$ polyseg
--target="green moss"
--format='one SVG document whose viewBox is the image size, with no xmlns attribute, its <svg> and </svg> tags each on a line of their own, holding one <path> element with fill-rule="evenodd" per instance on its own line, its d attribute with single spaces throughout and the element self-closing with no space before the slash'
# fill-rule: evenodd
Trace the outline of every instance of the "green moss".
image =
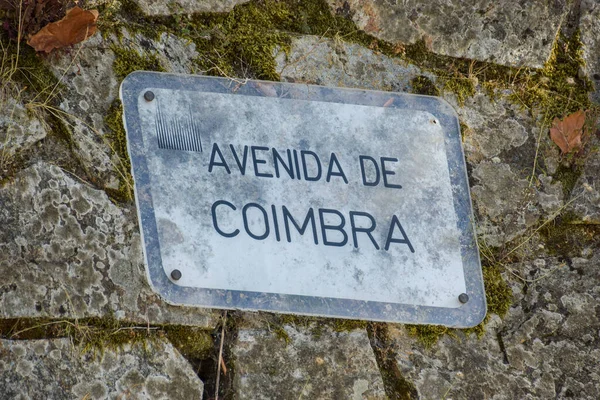
<svg viewBox="0 0 600 400">
<path fill-rule="evenodd" d="M 387 397 L 391 400 L 403 400 L 418 399 L 419 396 L 414 384 L 403 376 L 398 366 L 397 357 L 393 341 L 389 337 L 387 324 L 381 323 L 370 323 L 367 327 L 367 331 L 374 353 L 377 364 L 381 373 L 382 379 Z"/>
<path fill-rule="evenodd" d="M 461 120 L 459 118 L 459 123 L 461 135 L 461 140 L 464 144 L 465 139 L 471 132 L 471 130 L 468 125 Z"/>
<path fill-rule="evenodd" d="M 474 80 L 470 78 L 461 76 L 449 76 L 443 79 L 444 85 L 444 89 L 453 92 L 456 96 L 459 104 L 463 105 L 466 100 L 471 97 L 476 93 Z"/>
<path fill-rule="evenodd" d="M 229 13 L 225 15 L 205 14 L 193 15 L 189 29 L 191 37 L 201 52 L 198 62 L 200 68 L 211 75 L 238 76 L 253 76 L 260 79 L 279 80 L 274 58 L 272 54 L 277 46 L 288 50 L 290 43 L 290 35 L 276 28 L 291 18 L 289 9 L 281 2 L 268 0 L 260 2 L 253 2 L 237 6 Z"/>
<path fill-rule="evenodd" d="M 506 315 L 512 303 L 512 291 L 508 285 L 501 276 L 500 269 L 497 265 L 490 266 L 484 265 L 482 269 L 487 305 L 487 314 L 483 321 L 478 325 L 474 327 L 466 329 L 461 329 L 467 336 L 474 332 L 480 338 L 485 332 L 485 326 L 489 320 L 491 314 L 496 314 L 502 318 Z M 449 335 L 456 338 L 459 330 L 437 325 L 406 325 L 407 332 L 411 335 L 416 337 L 425 347 L 430 347 L 436 343 L 443 335 Z"/>
<path fill-rule="evenodd" d="M 19 319 L 0 319 L 0 337 L 11 339 L 24 339 L 31 340 L 44 338 L 49 336 L 48 333 L 51 329 L 52 320 L 45 318 L 38 318 L 36 319 L 29 319 L 25 320 Z"/>
<path fill-rule="evenodd" d="M 33 48 L 22 42 L 19 47 L 15 42 L 8 39 L 4 30 L 0 29 L 0 84 L 2 90 L 6 90 L 9 83 L 17 83 L 19 88 L 17 96 L 24 102 L 33 101 L 50 105 L 58 105 L 57 98 L 64 87 L 48 67 L 44 63 L 42 56 L 38 55 Z"/>
<path fill-rule="evenodd" d="M 70 337 L 83 353 L 90 353 L 95 356 L 103 353 L 106 349 L 119 350 L 126 344 L 145 343 L 158 337 L 158 332 L 155 328 L 147 329 L 118 321 L 110 316 L 100 318 L 88 318 L 75 320 L 29 319 L 25 320 L 17 319 L 0 320 L 0 336 L 9 339 L 24 339 L 28 340 L 46 338 Z"/>
<path fill-rule="evenodd" d="M 211 335 L 201 328 L 185 326 L 143 326 L 116 320 L 112 315 L 100 318 L 86 318 L 77 320 L 29 319 L 10 319 L 0 320 L 0 337 L 11 339 L 28 340 L 48 338 L 70 337 L 82 353 L 90 353 L 95 356 L 100 355 L 106 350 L 120 351 L 126 345 L 130 345 L 138 343 L 145 347 L 147 343 L 166 337 L 187 359 L 199 360 L 208 357 L 214 345 Z"/>
<path fill-rule="evenodd" d="M 367 326 L 367 322 L 358 320 L 326 318 L 302 316 L 287 314 L 274 314 L 270 319 L 269 323 L 271 327 L 271 331 L 278 337 L 288 343 L 290 340 L 289 336 L 283 327 L 286 325 L 291 325 L 296 327 L 300 327 L 309 331 L 313 337 L 318 338 L 322 335 L 325 329 L 329 328 L 335 332 L 349 332 L 358 329 L 365 329 Z"/>
<path fill-rule="evenodd" d="M 264 79 L 279 80 L 273 55 L 274 48 L 288 49 L 293 35 L 308 34 L 356 43 L 391 57 L 399 57 L 435 74 L 441 87 L 456 94 L 460 104 L 474 94 L 476 86 L 480 85 L 489 93 L 496 95 L 500 89 L 514 88 L 513 100 L 527 107 L 543 105 L 557 115 L 556 105 L 562 101 L 548 100 L 550 91 L 566 97 L 573 104 L 582 100 L 583 81 L 575 79 L 573 87 L 560 77 L 577 77 L 573 72 L 573 65 L 581 65 L 580 47 L 578 36 L 569 41 L 569 46 L 557 46 L 551 59 L 543 71 L 527 68 L 513 68 L 495 64 L 441 55 L 432 53 L 424 39 L 414 44 L 402 45 L 380 40 L 359 30 L 351 19 L 332 14 L 329 6 L 325 0 L 255 0 L 236 6 L 230 13 L 200 13 L 189 16 L 184 13 L 177 13 L 167 17 L 145 17 L 133 0 L 125 0 L 117 12 L 111 8 L 101 25 L 105 31 L 119 34 L 122 28 L 156 39 L 165 31 L 195 43 L 199 56 L 197 62 L 200 68 L 209 74 L 236 77 L 251 77 Z M 434 95 L 440 92 L 420 76 L 415 83 L 418 92 Z M 549 76 L 553 77 L 549 84 L 545 83 Z"/>
<path fill-rule="evenodd" d="M 525 74 L 515 79 L 520 83 L 514 92 L 509 98 L 514 102 L 530 109 L 537 109 L 542 116 L 544 125 L 548 127 L 554 118 L 559 118 L 579 110 L 587 109 L 590 105 L 588 94 L 592 87 L 591 83 L 587 78 L 580 76 L 579 71 L 585 63 L 582 55 L 583 49 L 579 32 L 575 32 L 570 38 L 561 34 L 557 37 L 551 54 L 543 69 L 529 74 Z"/>
<path fill-rule="evenodd" d="M 376 39 L 357 29 L 352 21 L 332 14 L 327 3 L 322 0 L 285 0 L 281 1 L 269 0 L 256 0 L 238 5 L 229 13 L 198 13 L 190 16 L 180 12 L 166 17 L 145 17 L 133 0 L 125 0 L 116 9 L 112 4 L 100 10 L 106 12 L 104 20 L 100 24 L 100 29 L 106 35 L 113 33 L 120 37 L 122 28 L 134 33 L 140 33 L 149 38 L 158 39 L 161 33 L 167 32 L 194 42 L 199 56 L 197 62 L 200 68 L 208 74 L 235 77 L 252 77 L 262 79 L 279 80 L 273 55 L 275 48 L 288 50 L 291 42 L 291 36 L 297 34 L 309 34 L 339 39 L 364 45 L 374 50 L 393 56 L 398 55 L 397 46 Z"/>
<path fill-rule="evenodd" d="M 275 335 L 275 336 L 286 343 L 286 345 L 290 343 L 291 339 L 288 334 L 283 327 L 284 326 L 275 326 L 272 331 Z"/>
<path fill-rule="evenodd" d="M 367 326 L 367 322 L 359 320 L 341 319 L 333 319 L 332 322 L 332 327 L 335 332 L 349 332 L 353 330 L 360 329 L 365 329 Z"/>
<path fill-rule="evenodd" d="M 108 317 L 99 318 L 90 318 L 79 322 L 74 325 L 70 324 L 64 326 L 65 334 L 73 338 L 75 344 L 79 345 L 83 353 L 90 353 L 94 356 L 103 354 L 106 349 L 118 351 L 123 349 L 124 346 L 139 343 L 145 347 L 148 341 L 157 340 L 157 331 L 148 329 L 130 324 L 120 322 L 109 315 Z"/>
<path fill-rule="evenodd" d="M 154 54 L 147 53 L 141 54 L 134 50 L 113 45 L 112 44 L 111 49 L 115 54 L 115 60 L 113 64 L 113 69 L 117 77 L 122 80 L 129 74 L 137 70 L 154 71 L 165 71 L 164 67 L 160 64 L 158 57 Z"/>
<path fill-rule="evenodd" d="M 116 98 L 111 105 L 105 117 L 105 123 L 111 132 L 107 137 L 113 142 L 113 148 L 119 159 L 117 167 L 121 176 L 120 186 L 118 190 L 113 190 L 107 189 L 107 193 L 113 198 L 119 201 L 128 201 L 132 200 L 133 196 L 132 190 L 133 186 L 133 179 L 130 173 L 131 165 L 127 149 L 127 143 L 126 132 L 123 125 L 123 111 L 121 101 Z"/>
<path fill-rule="evenodd" d="M 413 91 L 413 93 L 417 94 L 433 96 L 439 96 L 440 92 L 433 82 L 426 76 L 421 75 L 416 77 L 411 80 L 411 84 Z"/>
<path fill-rule="evenodd" d="M 433 72 L 439 79 L 442 84 L 444 89 L 452 92 L 457 96 L 457 100 L 462 104 L 469 97 L 475 94 L 475 88 L 477 83 L 485 81 L 488 87 L 493 87 L 503 85 L 510 81 L 511 76 L 515 73 L 514 69 L 509 67 L 472 60 L 441 55 L 432 53 L 423 39 L 413 44 L 406 45 L 402 58 L 418 66 L 423 69 Z"/>
<path fill-rule="evenodd" d="M 27 91 L 22 94 L 27 96 L 27 99 L 34 99 L 38 102 L 47 102 L 51 100 L 47 97 L 52 93 L 53 96 L 57 95 L 63 87 L 58 80 L 50 70 L 43 62 L 42 58 L 30 47 L 22 43 L 17 54 L 16 44 L 3 40 L 0 33 L 0 41 L 2 41 L 2 46 L 7 49 L 7 58 L 5 62 L 16 64 L 15 72 L 12 74 L 11 79 L 21 84 Z"/>
<path fill-rule="evenodd" d="M 188 359 L 193 359 L 198 360 L 208 357 L 214 346 L 213 340 L 209 332 L 200 328 L 187 326 L 165 326 L 163 329 L 168 339 L 178 350 L 182 354 Z"/>
<path fill-rule="evenodd" d="M 540 230 L 540 234 L 545 244 L 546 248 L 550 255 L 561 256 L 567 258 L 579 257 L 584 249 L 591 246 L 598 246 L 600 243 L 600 225 L 588 224 L 581 223 L 577 215 L 569 212 L 563 214 L 558 217 L 551 223 L 547 224 Z"/>
<path fill-rule="evenodd" d="M 510 308 L 513 298 L 512 290 L 504 280 L 501 275 L 500 267 L 496 266 L 483 266 L 483 277 L 486 294 L 487 308 L 488 314 L 493 313 L 501 317 L 504 317 Z"/>
<path fill-rule="evenodd" d="M 118 189 L 105 188 L 105 190 L 110 197 L 117 201 L 124 202 L 131 201 L 133 197 L 133 180 L 130 173 L 131 165 L 127 149 L 127 143 L 126 132 L 123 125 L 123 113 L 121 101 L 117 99 L 113 101 L 104 119 L 106 125 L 110 130 L 108 137 L 113 143 L 112 147 L 119 160 L 117 166 L 120 177 L 120 184 Z M 113 69 L 117 77 L 121 80 L 125 78 L 130 73 L 138 70 L 153 71 L 166 71 L 155 54 L 147 53 L 141 54 L 134 50 L 112 44 L 111 48 L 115 55 L 115 59 L 113 65 Z"/>
<path fill-rule="evenodd" d="M 482 269 L 487 305 L 487 314 L 483 321 L 477 326 L 462 330 L 468 335 L 474 332 L 480 338 L 485 332 L 485 326 L 489 320 L 491 314 L 495 314 L 503 318 L 510 308 L 513 298 L 512 290 L 501 276 L 500 267 L 497 265 L 490 266 L 484 265 Z"/>
<path fill-rule="evenodd" d="M 565 199 L 569 199 L 570 195 L 578 180 L 582 173 L 583 168 L 582 163 L 575 162 L 570 164 L 562 163 L 558 166 L 556 171 L 552 176 L 554 180 L 562 183 L 563 187 L 563 195 Z"/>
<path fill-rule="evenodd" d="M 413 325 L 409 324 L 405 326 L 408 333 L 413 336 L 417 338 L 424 346 L 428 348 L 435 344 L 441 337 L 447 334 L 451 335 L 455 335 L 455 330 L 444 326 L 436 325 Z"/>
</svg>

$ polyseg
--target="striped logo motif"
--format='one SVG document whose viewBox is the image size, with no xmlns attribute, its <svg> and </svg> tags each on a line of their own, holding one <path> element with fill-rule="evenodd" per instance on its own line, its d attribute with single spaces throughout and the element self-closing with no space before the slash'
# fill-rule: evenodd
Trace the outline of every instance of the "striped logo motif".
<svg viewBox="0 0 600 400">
<path fill-rule="evenodd" d="M 191 107 L 188 111 L 187 116 L 181 117 L 169 117 L 165 116 L 161 107 L 159 102 L 157 105 L 157 112 L 155 120 L 157 134 L 158 146 L 161 149 L 203 152 L 201 137 L 201 131 L 198 124 L 193 117 Z"/>
</svg>

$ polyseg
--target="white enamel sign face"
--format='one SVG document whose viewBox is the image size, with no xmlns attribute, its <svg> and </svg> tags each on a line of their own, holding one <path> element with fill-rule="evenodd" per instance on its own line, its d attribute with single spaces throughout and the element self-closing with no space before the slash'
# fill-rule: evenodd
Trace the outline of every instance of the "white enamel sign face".
<svg viewBox="0 0 600 400">
<path fill-rule="evenodd" d="M 393 93 L 342 89 L 306 85 L 136 72 L 125 79 L 121 90 L 147 267 L 151 284 L 167 301 L 177 304 L 282 312 L 387 321 L 475 326 L 486 313 L 478 253 L 473 234 L 469 193 L 457 119 L 450 105 L 437 98 Z"/>
</svg>

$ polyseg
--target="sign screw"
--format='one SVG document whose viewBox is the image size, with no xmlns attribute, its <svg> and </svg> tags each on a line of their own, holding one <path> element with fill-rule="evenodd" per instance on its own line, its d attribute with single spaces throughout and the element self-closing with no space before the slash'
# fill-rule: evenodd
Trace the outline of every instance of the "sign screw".
<svg viewBox="0 0 600 400">
<path fill-rule="evenodd" d="M 177 280 L 181 279 L 182 275 L 181 271 L 177 270 L 179 269 L 174 269 L 170 274 L 172 279 L 177 281 Z"/>
<path fill-rule="evenodd" d="M 154 93 L 151 91 L 146 91 L 143 96 L 145 100 L 149 102 L 153 100 L 155 97 Z"/>
<path fill-rule="evenodd" d="M 458 296 L 459 301 L 463 304 L 467 303 L 469 299 L 469 296 L 465 293 L 463 293 Z"/>
</svg>

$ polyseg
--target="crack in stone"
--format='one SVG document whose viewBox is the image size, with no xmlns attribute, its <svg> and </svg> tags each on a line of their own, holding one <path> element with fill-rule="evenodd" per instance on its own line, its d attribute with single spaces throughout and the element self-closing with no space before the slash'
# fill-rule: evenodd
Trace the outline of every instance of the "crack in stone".
<svg viewBox="0 0 600 400">
<path fill-rule="evenodd" d="M 381 373 L 385 391 L 390 400 L 410 400 L 419 399 L 419 395 L 417 390 L 413 383 L 407 380 L 402 374 L 398 366 L 396 354 L 388 334 L 387 324 L 383 323 L 369 323 L 367 326 L 367 331 L 372 349 L 373 349 L 378 367 Z"/>
</svg>

